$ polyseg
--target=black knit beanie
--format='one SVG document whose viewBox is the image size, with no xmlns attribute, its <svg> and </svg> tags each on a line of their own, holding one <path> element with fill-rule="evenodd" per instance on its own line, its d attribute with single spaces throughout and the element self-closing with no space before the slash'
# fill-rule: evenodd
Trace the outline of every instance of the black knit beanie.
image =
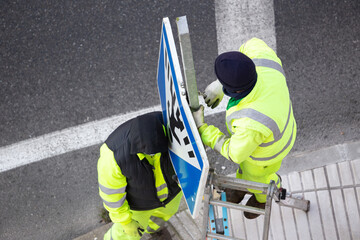
<svg viewBox="0 0 360 240">
<path fill-rule="evenodd" d="M 241 90 L 246 90 L 255 85 L 257 79 L 257 75 L 255 65 L 251 59 L 244 54 L 237 51 L 227 52 L 221 54 L 216 58 L 215 63 L 215 73 L 218 79 L 227 90 L 233 92 Z"/>
</svg>

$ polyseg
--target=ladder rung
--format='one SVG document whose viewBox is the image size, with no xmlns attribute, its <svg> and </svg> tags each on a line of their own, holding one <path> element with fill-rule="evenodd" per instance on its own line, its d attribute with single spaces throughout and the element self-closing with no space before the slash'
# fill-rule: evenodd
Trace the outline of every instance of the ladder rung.
<svg viewBox="0 0 360 240">
<path fill-rule="evenodd" d="M 221 240 L 243 240 L 245 239 L 236 238 L 229 236 L 225 236 L 220 234 L 212 233 L 208 232 L 207 235 L 208 238 L 211 238 Z"/>
<path fill-rule="evenodd" d="M 248 212 L 256 214 L 260 214 L 264 215 L 266 210 L 254 207 L 237 204 L 227 202 L 216 200 L 212 200 L 209 202 L 211 205 L 225 207 Z"/>
<path fill-rule="evenodd" d="M 227 188 L 241 190 L 252 189 L 262 191 L 263 194 L 266 194 L 268 189 L 269 184 L 266 184 L 240 179 L 235 178 L 226 176 L 220 176 L 214 175 L 213 182 L 215 186 Z"/>
</svg>

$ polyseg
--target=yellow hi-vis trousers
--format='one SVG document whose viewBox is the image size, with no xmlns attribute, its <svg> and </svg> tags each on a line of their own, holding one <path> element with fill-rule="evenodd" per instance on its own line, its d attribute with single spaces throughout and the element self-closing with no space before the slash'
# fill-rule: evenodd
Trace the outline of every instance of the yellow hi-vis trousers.
<svg viewBox="0 0 360 240">
<path fill-rule="evenodd" d="M 240 162 L 240 167 L 237 171 L 236 174 L 236 178 L 260 183 L 269 184 L 271 180 L 274 180 L 278 188 L 282 187 L 281 186 L 281 182 L 279 177 L 276 173 L 279 169 L 281 165 L 281 161 L 277 163 L 269 165 L 265 168 L 261 166 L 257 166 L 249 164 L 245 161 L 241 163 Z M 266 201 L 266 195 L 264 194 L 260 194 L 258 190 L 248 189 L 248 191 L 254 194 L 256 198 L 256 200 L 260 203 L 265 203 Z"/>
<path fill-rule="evenodd" d="M 143 211 L 139 211 L 131 210 L 132 214 L 132 218 L 140 223 L 143 227 L 147 233 L 154 233 L 167 221 L 177 212 L 181 201 L 182 196 L 182 192 L 179 192 L 176 197 L 163 207 L 160 207 L 155 209 Z M 125 234 L 120 223 L 114 223 L 113 225 L 104 236 L 104 240 L 138 240 L 141 238 L 140 236 L 136 237 L 129 236 Z"/>
</svg>

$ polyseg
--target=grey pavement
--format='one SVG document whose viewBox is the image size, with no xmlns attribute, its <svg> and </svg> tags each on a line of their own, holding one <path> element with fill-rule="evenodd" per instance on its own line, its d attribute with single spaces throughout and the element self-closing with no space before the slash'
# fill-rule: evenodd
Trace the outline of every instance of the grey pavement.
<svg viewBox="0 0 360 240">
<path fill-rule="evenodd" d="M 26 140 L 32 140 L 43 135 L 116 115 L 125 115 L 130 111 L 140 111 L 144 108 L 159 105 L 155 79 L 162 17 L 169 17 L 175 34 L 175 18 L 184 15 L 188 18 L 199 90 L 203 90 L 215 77 L 213 70 L 213 61 L 220 51 L 237 49 L 244 40 L 254 36 L 266 39 L 271 46 L 275 46 L 284 66 L 298 126 L 298 136 L 291 154 L 281 170 L 304 171 L 303 167 L 312 162 L 318 167 L 334 157 L 338 161 L 347 160 L 352 153 L 349 148 L 355 149 L 360 138 L 360 80 L 360 35 L 359 0 L 285 1 L 260 0 L 170 1 L 104 1 L 15 1 L 1 0 L 0 8 L 0 148 Z M 96 166 L 100 145 L 89 146 L 47 158 L 40 161 L 0 173 L 0 239 L 72 239 L 103 225 L 100 221 L 101 200 L 98 196 Z M 225 160 L 212 151 L 208 151 L 209 164 L 221 174 L 232 174 L 237 166 Z M 223 121 L 225 116 L 222 112 L 206 116 L 206 121 L 226 131 Z M 322 152 L 316 156 L 308 155 L 309 152 Z"/>
<path fill-rule="evenodd" d="M 151 0 L 141 1 L 89 1 L 83 0 L 74 2 L 33 0 L 29 1 L 9 1 L 1 0 L 0 5 L 0 78 L 1 82 L 0 95 L 0 105 L 2 113 L 0 117 L 0 146 L 6 145 L 84 123 L 160 104 L 156 83 L 156 77 L 162 18 L 170 17 L 174 35 L 176 31 L 175 18 L 186 14 L 188 19 L 198 79 L 201 89 L 205 88 L 208 74 L 212 72 L 212 62 L 217 52 L 214 5 L 212 1 L 155 1 Z"/>
<path fill-rule="evenodd" d="M 282 60 L 287 77 L 287 81 L 299 130 L 296 138 L 302 143 L 294 146 L 293 151 L 301 151 L 313 150 L 350 141 L 359 140 L 360 132 L 360 109 L 359 105 L 360 93 L 360 84 L 358 71 L 360 63 L 360 31 L 354 29 L 360 29 L 360 19 L 351 13 L 360 9 L 360 1 L 319 0 L 315 5 L 308 1 L 274 1 L 275 21 L 277 45 L 277 53 Z M 288 12 L 282 15 L 281 12 Z"/>
</svg>

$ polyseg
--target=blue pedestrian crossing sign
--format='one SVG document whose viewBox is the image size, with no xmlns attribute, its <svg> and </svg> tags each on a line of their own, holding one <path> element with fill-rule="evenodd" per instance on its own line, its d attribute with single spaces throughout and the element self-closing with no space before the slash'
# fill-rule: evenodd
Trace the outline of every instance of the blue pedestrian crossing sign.
<svg viewBox="0 0 360 240">
<path fill-rule="evenodd" d="M 184 84 L 178 57 L 172 32 L 169 20 L 168 18 L 163 18 L 158 67 L 157 80 L 163 117 L 169 139 L 169 154 L 180 183 L 187 205 L 193 218 L 196 218 L 200 209 L 208 174 L 209 166 L 205 150 L 203 145 L 186 98 L 186 90 Z"/>
</svg>

